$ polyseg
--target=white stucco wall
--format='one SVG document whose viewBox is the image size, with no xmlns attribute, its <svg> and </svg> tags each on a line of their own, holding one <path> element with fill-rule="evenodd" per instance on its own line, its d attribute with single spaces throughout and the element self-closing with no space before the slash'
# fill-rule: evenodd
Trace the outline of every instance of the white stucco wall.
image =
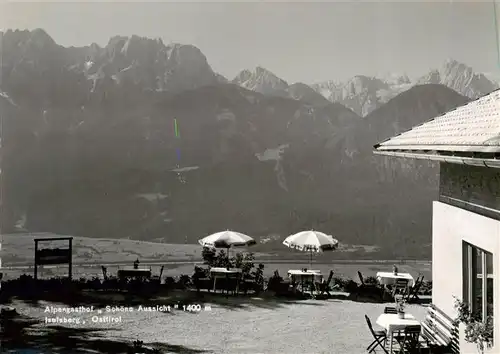
<svg viewBox="0 0 500 354">
<path fill-rule="evenodd" d="M 499 280 L 500 260 L 500 222 L 459 208 L 435 201 L 433 202 L 432 265 L 433 286 L 432 299 L 433 303 L 453 318 L 456 317 L 453 295 L 461 299 L 463 294 L 462 285 L 462 241 L 468 242 L 493 254 L 494 288 L 494 321 L 495 331 L 494 336 L 496 345 L 487 353 L 500 353 L 500 284 Z M 460 344 L 461 353 L 472 354 L 478 353 L 475 346 L 465 342 L 463 338 L 463 327 Z"/>
</svg>

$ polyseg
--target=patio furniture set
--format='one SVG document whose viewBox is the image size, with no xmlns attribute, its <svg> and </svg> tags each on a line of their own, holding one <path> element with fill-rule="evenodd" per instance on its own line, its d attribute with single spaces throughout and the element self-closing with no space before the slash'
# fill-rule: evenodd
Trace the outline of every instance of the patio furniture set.
<svg viewBox="0 0 500 354">
<path fill-rule="evenodd" d="M 361 284 L 354 295 L 357 299 L 360 295 L 362 296 L 373 297 L 381 301 L 394 300 L 397 295 L 401 295 L 403 300 L 407 302 L 415 302 L 420 300 L 418 294 L 423 282 L 424 276 L 419 276 L 416 281 L 410 273 L 392 272 L 380 272 L 376 273 L 376 283 L 367 283 L 361 272 L 358 271 L 358 276 Z"/>
<path fill-rule="evenodd" d="M 231 291 L 237 293 L 242 289 L 245 293 L 251 289 L 256 291 L 263 290 L 263 281 L 256 279 L 249 274 L 244 274 L 241 268 L 221 267 L 212 267 L 206 272 L 198 267 L 198 274 L 195 278 L 195 285 L 198 291 L 202 289 L 210 290 L 211 287 L 214 292 L 218 289 L 218 283 L 221 290 Z M 302 251 L 306 251 L 310 253 L 311 266 L 313 253 L 332 251 L 338 247 L 338 241 L 331 236 L 314 230 L 310 230 L 297 233 L 286 238 L 283 242 L 284 245 L 290 248 Z M 250 236 L 237 232 L 227 230 L 225 231 L 216 233 L 199 240 L 200 245 L 209 248 L 227 248 L 227 264 L 230 264 L 229 259 L 229 252 L 232 247 L 246 247 L 257 244 Z M 311 295 L 318 291 L 327 289 L 327 286 L 323 285 L 323 277 L 320 271 L 304 269 L 297 270 L 290 270 L 288 274 L 293 292 L 310 290 Z M 278 284 L 285 290 L 286 284 Z M 331 273 L 328 284 L 334 274 Z M 276 279 L 280 279 L 279 274 L 276 274 Z M 278 293 L 282 290 L 278 288 Z"/>
<path fill-rule="evenodd" d="M 251 290 L 257 293 L 262 289 L 258 279 L 256 279 L 255 275 L 249 274 L 244 274 L 242 268 L 213 267 L 207 270 L 197 267 L 194 274 L 198 273 L 199 275 L 194 278 L 194 284 L 197 290 L 197 291 L 204 290 L 215 293 L 219 290 L 226 293 L 238 294 L 241 291 L 246 293 Z"/>
<path fill-rule="evenodd" d="M 331 296 L 330 291 L 334 289 L 336 286 L 331 287 L 330 284 L 332 282 L 334 273 L 331 269 L 326 282 L 320 270 L 316 270 L 303 268 L 301 269 L 290 269 L 288 272 L 288 280 L 281 280 L 274 286 L 268 285 L 267 289 L 273 291 L 278 295 L 284 295 L 288 294 L 295 295 L 301 294 L 315 298 L 321 296 Z M 280 279 L 278 271 L 275 271 L 274 278 L 276 279 Z"/>
<path fill-rule="evenodd" d="M 373 339 L 372 343 L 367 348 L 368 353 L 373 353 L 379 349 L 387 354 L 418 353 L 460 353 L 458 343 L 458 328 L 455 322 L 434 304 L 432 304 L 428 307 L 428 311 L 425 320 L 421 322 L 415 319 L 413 315 L 395 307 L 385 307 L 384 312 L 376 319 L 376 324 L 382 328 L 381 330 L 375 330 L 369 317 L 365 315 L 366 322 Z M 407 295 L 412 294 L 411 290 L 404 292 L 399 301 L 406 301 L 412 298 Z M 421 280 L 416 281 L 414 289 Z"/>
<path fill-rule="evenodd" d="M 330 271 L 329 276 L 325 282 L 321 271 L 304 269 L 288 271 L 288 280 L 281 280 L 278 271 L 275 271 L 273 278 L 278 281 L 274 282 L 270 279 L 269 283 L 259 285 L 259 281 L 250 275 L 243 273 L 241 268 L 232 268 L 212 267 L 209 271 L 210 276 L 196 278 L 195 285 L 198 291 L 202 289 L 215 292 L 219 290 L 223 292 L 237 294 L 241 291 L 246 293 L 250 290 L 257 292 L 261 290 L 267 290 L 274 291 L 277 295 L 288 294 L 297 294 L 299 293 L 309 295 L 312 297 L 326 295 L 330 296 L 330 284 L 333 278 L 334 272 Z"/>
</svg>

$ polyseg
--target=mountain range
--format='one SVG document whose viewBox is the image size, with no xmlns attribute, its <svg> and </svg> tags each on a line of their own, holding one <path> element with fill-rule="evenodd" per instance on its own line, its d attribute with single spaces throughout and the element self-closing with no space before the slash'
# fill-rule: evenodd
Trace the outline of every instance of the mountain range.
<svg viewBox="0 0 500 354">
<path fill-rule="evenodd" d="M 426 74 L 412 81 L 406 74 L 391 74 L 379 77 L 373 77 L 358 75 L 344 82 L 331 80 L 309 85 L 298 83 L 290 85 L 285 81 L 263 68 L 258 67 L 253 71 L 243 70 L 232 82 L 248 89 L 263 93 L 303 100 L 312 104 L 326 104 L 322 97 L 326 98 L 330 102 L 337 102 L 349 108 L 359 115 L 364 117 L 396 96 L 416 85 L 431 84 L 442 84 L 471 99 L 476 99 L 498 88 L 500 83 L 493 79 L 489 79 L 485 74 L 475 73 L 473 69 L 455 60 L 447 59 L 439 69 L 432 69 Z M 311 88 L 316 92 L 321 95 L 315 95 L 311 92 Z"/>
<path fill-rule="evenodd" d="M 320 229 L 337 237 L 342 243 L 376 245 L 381 249 L 375 254 L 365 254 L 362 250 L 345 256 L 337 252 L 334 257 L 429 257 L 431 201 L 437 193 L 437 167 L 427 162 L 388 159 L 372 155 L 372 146 L 377 142 L 467 102 L 482 90 L 488 90 L 488 79 L 450 61 L 447 65 L 463 69 L 437 71 L 425 81 L 410 82 L 405 76 L 384 80 L 359 76 L 342 86 L 343 100 L 334 99 L 317 85 L 290 84 L 263 68 L 242 71 L 232 81 L 213 71 L 203 53 L 193 45 L 165 44 L 160 40 L 137 37 L 112 37 L 106 46 L 61 47 L 44 30 L 31 31 L 6 31 L 1 42 L 2 61 L 0 98 L 1 120 L 2 210 L 0 222 L 3 233 L 28 230 L 93 237 L 108 237 L 177 242 L 194 242 L 205 235 L 225 229 L 235 229 L 265 240 L 270 234 L 286 235 L 301 229 Z M 267 250 L 282 249 L 280 240 L 260 245 Z M 378 101 L 380 89 L 392 92 Z M 355 111 L 366 109 L 364 118 Z M 463 78 L 463 72 L 469 73 L 470 81 Z"/>
</svg>

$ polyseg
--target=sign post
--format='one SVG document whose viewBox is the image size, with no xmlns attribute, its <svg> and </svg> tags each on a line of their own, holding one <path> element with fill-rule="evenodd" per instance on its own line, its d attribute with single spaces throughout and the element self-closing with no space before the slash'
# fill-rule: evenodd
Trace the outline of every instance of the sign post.
<svg viewBox="0 0 500 354">
<path fill-rule="evenodd" d="M 35 254 L 34 275 L 34 279 L 37 280 L 38 276 L 38 266 L 45 265 L 68 264 L 68 278 L 72 280 L 72 243 L 73 237 L 60 237 L 56 238 L 46 238 L 34 239 L 35 245 Z M 49 248 L 39 249 L 39 242 L 47 242 L 50 241 L 68 241 L 68 248 Z"/>
</svg>

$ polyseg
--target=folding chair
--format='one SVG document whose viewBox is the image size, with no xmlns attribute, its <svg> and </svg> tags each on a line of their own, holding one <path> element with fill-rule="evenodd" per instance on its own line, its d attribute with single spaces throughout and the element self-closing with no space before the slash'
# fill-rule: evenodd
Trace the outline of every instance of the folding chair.
<svg viewBox="0 0 500 354">
<path fill-rule="evenodd" d="M 320 293 L 318 294 L 320 295 L 327 294 L 325 295 L 331 296 L 330 292 L 329 294 L 330 287 L 329 289 L 329 284 L 330 284 L 334 274 L 334 272 L 332 269 L 329 274 L 329 276 L 326 282 L 316 284 L 318 289 Z"/>
<path fill-rule="evenodd" d="M 414 285 L 410 290 L 406 296 L 405 300 L 408 302 L 419 301 L 420 299 L 418 295 L 419 290 L 423 283 L 424 276 L 423 276 L 419 279 L 418 277 Z"/>
<path fill-rule="evenodd" d="M 413 286 L 411 286 L 407 292 L 405 292 L 402 299 L 406 301 L 410 301 L 408 300 L 413 297 L 413 293 L 414 295 L 416 289 L 417 293 L 419 288 L 420 288 L 420 276 L 418 276 Z"/>
<path fill-rule="evenodd" d="M 397 294 L 402 294 L 404 298 L 407 290 L 408 292 L 408 279 L 396 279 L 396 281 L 394 285 L 392 294 L 393 298 L 395 298 Z"/>
<path fill-rule="evenodd" d="M 360 280 L 362 286 L 363 286 L 365 285 L 363 276 L 361 272 L 360 271 L 356 272 L 358 273 L 358 276 Z"/>
<path fill-rule="evenodd" d="M 378 286 L 380 285 L 375 284 L 365 283 L 364 280 L 362 273 L 358 270 L 358 276 L 361 283 L 357 290 L 356 295 L 357 298 L 360 294 L 365 296 L 382 300 L 383 298 L 383 289 Z"/>
<path fill-rule="evenodd" d="M 375 348 L 379 347 L 379 345 L 386 354 L 390 353 L 386 350 L 385 346 L 387 342 L 387 337 L 386 332 L 382 330 L 378 331 L 375 331 L 369 318 L 366 314 L 365 319 L 369 328 L 370 331 L 374 339 L 374 341 L 365 349 L 370 353 L 374 352 Z"/>
<path fill-rule="evenodd" d="M 405 353 L 412 353 L 420 352 L 421 346 L 419 341 L 421 330 L 421 325 L 413 325 L 411 326 L 407 326 L 404 330 L 402 335 L 396 336 L 396 339 L 400 346 L 401 350 Z"/>
</svg>

